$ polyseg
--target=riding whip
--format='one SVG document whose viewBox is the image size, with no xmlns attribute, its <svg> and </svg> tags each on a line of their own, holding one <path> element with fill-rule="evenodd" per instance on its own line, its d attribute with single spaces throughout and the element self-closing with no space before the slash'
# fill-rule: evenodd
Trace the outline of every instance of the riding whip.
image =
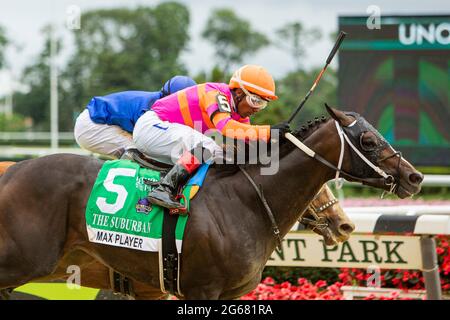
<svg viewBox="0 0 450 320">
<path fill-rule="evenodd" d="M 311 88 L 300 104 L 292 115 L 286 123 L 290 124 L 300 110 L 313 92 L 320 80 L 328 66 L 331 62 L 334 56 L 339 48 L 347 33 L 340 31 L 339 35 L 334 46 L 329 55 L 326 61 L 326 64 L 316 79 Z"/>
</svg>

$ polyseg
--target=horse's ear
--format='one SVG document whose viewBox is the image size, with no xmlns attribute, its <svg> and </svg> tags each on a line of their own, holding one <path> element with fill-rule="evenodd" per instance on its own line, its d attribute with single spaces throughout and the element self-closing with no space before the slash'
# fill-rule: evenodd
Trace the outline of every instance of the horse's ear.
<svg viewBox="0 0 450 320">
<path fill-rule="evenodd" d="M 345 114 L 345 113 L 337 109 L 330 107 L 326 102 L 325 105 L 327 111 L 333 119 L 337 121 L 341 126 L 348 126 L 354 119 L 346 115 Z"/>
<path fill-rule="evenodd" d="M 331 107 L 326 103 L 325 102 L 325 106 L 327 111 L 332 118 L 337 121 L 342 125 L 340 117 L 338 115 L 338 110 L 335 109 Z"/>
</svg>

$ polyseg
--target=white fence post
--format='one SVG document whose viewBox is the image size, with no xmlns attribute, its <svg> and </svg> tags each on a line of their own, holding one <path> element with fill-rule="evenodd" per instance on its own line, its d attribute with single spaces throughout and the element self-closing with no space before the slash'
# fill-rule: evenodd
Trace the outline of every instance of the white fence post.
<svg viewBox="0 0 450 320">
<path fill-rule="evenodd" d="M 442 300 L 442 292 L 440 280 L 439 267 L 437 255 L 436 250 L 436 246 L 435 239 L 431 236 L 421 236 L 421 242 L 422 260 L 423 266 L 422 271 L 424 278 L 425 282 L 425 286 L 427 294 L 427 300 Z"/>
</svg>

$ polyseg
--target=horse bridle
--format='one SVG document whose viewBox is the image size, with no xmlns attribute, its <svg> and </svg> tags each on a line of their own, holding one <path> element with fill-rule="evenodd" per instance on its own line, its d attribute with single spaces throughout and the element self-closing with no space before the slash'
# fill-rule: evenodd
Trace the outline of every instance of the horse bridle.
<svg viewBox="0 0 450 320">
<path fill-rule="evenodd" d="M 384 170 L 374 164 L 363 155 L 354 145 L 348 137 L 344 130 L 336 120 L 335 122 L 336 128 L 338 132 L 340 138 L 341 144 L 341 148 L 339 160 L 335 178 L 336 187 L 339 188 L 343 185 L 338 183 L 339 174 L 342 173 L 342 174 L 352 178 L 358 182 L 365 184 L 371 180 L 366 178 L 355 177 L 341 170 L 342 162 L 344 154 L 344 138 L 354 152 L 366 165 L 372 169 L 384 179 L 385 185 L 389 186 L 389 193 L 392 193 L 397 187 L 396 179 L 391 175 L 387 174 Z M 399 161 L 397 167 L 398 172 L 402 157 L 401 152 L 393 150 L 394 152 L 380 160 L 376 160 L 377 165 L 382 162 L 395 156 L 399 156 Z M 376 149 L 371 150 L 365 149 L 362 142 L 363 136 L 365 132 L 363 130 L 359 137 L 359 143 L 362 149 L 366 151 L 375 152 L 376 154 Z M 356 120 L 346 127 L 349 128 L 356 124 L 358 120 Z M 389 146 L 386 141 L 385 145 Z M 390 146 L 391 150 L 393 148 Z"/>
<path fill-rule="evenodd" d="M 317 208 L 312 204 L 319 196 L 322 188 L 315 196 L 306 209 L 302 213 L 299 218 L 298 221 L 303 224 L 307 227 L 311 227 L 312 232 L 316 229 L 322 231 L 329 227 L 329 223 L 325 215 L 321 214 L 326 210 L 331 207 L 332 207 L 339 202 L 338 199 L 334 198 L 326 203 Z M 306 218 L 304 216 L 308 211 L 314 219 Z"/>
<path fill-rule="evenodd" d="M 340 154 L 337 167 L 332 164 L 309 148 L 293 135 L 290 133 L 286 133 L 285 137 L 301 150 L 314 159 L 315 159 L 336 172 L 335 179 L 338 190 L 343 185 L 338 183 L 339 175 L 344 176 L 354 181 L 364 184 L 368 184 L 373 179 L 369 178 L 364 178 L 353 176 L 352 174 L 348 173 L 341 169 L 345 151 L 344 145 L 346 141 L 357 156 L 372 169 L 384 179 L 384 184 L 389 186 L 389 193 L 394 192 L 398 186 L 398 183 L 394 176 L 388 174 L 369 160 L 355 147 L 337 121 L 335 123 L 341 142 Z M 398 169 L 401 162 L 402 156 L 400 152 L 393 150 L 395 152 L 387 156 L 382 159 L 377 161 L 378 164 L 395 156 L 399 156 Z M 356 120 L 347 127 L 353 126 L 357 120 Z"/>
</svg>

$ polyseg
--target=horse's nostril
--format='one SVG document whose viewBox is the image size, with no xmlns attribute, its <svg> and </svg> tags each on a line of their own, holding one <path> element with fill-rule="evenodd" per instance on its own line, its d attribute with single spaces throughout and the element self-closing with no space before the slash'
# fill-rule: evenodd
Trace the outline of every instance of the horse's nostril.
<svg viewBox="0 0 450 320">
<path fill-rule="evenodd" d="M 348 234 L 353 232 L 355 227 L 354 226 L 353 224 L 348 223 L 344 223 L 339 226 L 339 230 L 343 233 L 344 233 Z"/>
<path fill-rule="evenodd" d="M 418 173 L 413 173 L 409 175 L 409 179 L 411 183 L 416 184 L 416 185 L 421 183 L 422 182 L 424 177 L 423 174 L 416 172 Z"/>
</svg>

